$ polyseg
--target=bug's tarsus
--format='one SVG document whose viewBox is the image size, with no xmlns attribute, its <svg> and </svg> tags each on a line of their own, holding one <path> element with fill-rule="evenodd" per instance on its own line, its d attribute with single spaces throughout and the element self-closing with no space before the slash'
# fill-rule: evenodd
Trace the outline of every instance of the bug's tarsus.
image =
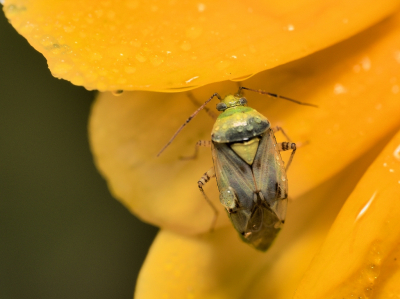
<svg viewBox="0 0 400 299">
<path fill-rule="evenodd" d="M 211 223 L 210 232 L 212 232 L 214 230 L 218 216 L 218 211 L 217 209 L 210 199 L 208 198 L 203 189 L 203 186 L 211 179 L 209 178 L 215 177 L 215 171 L 214 167 L 212 167 L 199 179 L 198 183 L 198 187 L 206 201 L 210 206 L 212 209 L 214 213 L 214 215 L 213 219 Z"/>
<path fill-rule="evenodd" d="M 221 96 L 217 93 L 215 93 L 197 109 L 185 122 L 175 133 L 172 137 L 162 149 L 161 149 L 157 155 L 158 158 L 164 150 L 170 145 L 175 138 L 180 132 L 201 110 L 215 97 L 216 97 L 220 100 L 222 100 Z"/>
<path fill-rule="evenodd" d="M 296 145 L 295 143 L 291 143 L 291 147 L 292 151 L 289 159 L 285 169 L 286 173 L 288 171 L 289 167 L 290 166 L 293 159 L 294 155 L 296 151 Z"/>
<path fill-rule="evenodd" d="M 265 91 L 260 89 L 256 90 L 257 89 L 251 89 L 246 87 L 241 86 L 239 89 L 238 94 L 240 95 L 243 89 L 255 92 L 277 98 L 279 98 L 293 102 L 298 104 L 301 105 L 309 106 L 318 108 L 318 106 L 313 104 L 302 102 L 286 97 L 276 94 L 268 92 Z"/>
</svg>

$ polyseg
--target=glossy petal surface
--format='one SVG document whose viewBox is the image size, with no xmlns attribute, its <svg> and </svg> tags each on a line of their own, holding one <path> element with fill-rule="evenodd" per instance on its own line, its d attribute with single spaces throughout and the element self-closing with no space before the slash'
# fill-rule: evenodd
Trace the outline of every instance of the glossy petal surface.
<svg viewBox="0 0 400 299">
<path fill-rule="evenodd" d="M 343 40 L 379 21 L 399 7 L 399 0 L 363 1 L 332 0 L 326 1 L 311 0 L 291 1 L 218 1 L 206 0 L 201 2 L 187 1 L 92 0 L 78 1 L 60 0 L 56 1 L 42 0 L 6 0 L 4 10 L 11 23 L 34 47 L 44 55 L 54 76 L 68 80 L 77 85 L 82 85 L 89 89 L 110 90 L 139 90 L 173 91 L 189 89 L 211 83 L 226 80 L 237 80 L 302 57 Z"/>
<path fill-rule="evenodd" d="M 297 291 L 298 298 L 359 298 L 346 296 L 356 294 L 360 286 L 369 287 L 365 283 L 380 273 L 379 279 L 389 276 L 392 282 L 389 288 L 384 282 L 386 294 L 396 294 L 396 286 L 393 271 L 397 271 L 398 265 L 396 258 L 399 227 L 393 218 L 385 218 L 389 214 L 394 217 L 399 213 L 398 204 L 400 162 L 392 157 L 394 152 L 399 150 L 400 132 L 380 155 L 364 176 L 363 172 L 380 150 L 375 148 L 358 159 L 335 176 L 318 187 L 291 202 L 284 228 L 268 253 L 261 253 L 240 242 L 239 237 L 232 227 L 221 229 L 214 233 L 191 237 L 187 237 L 166 231 L 161 231 L 153 244 L 140 275 L 137 286 L 136 299 L 155 298 L 262 298 L 288 299 L 292 298 L 310 262 L 311 269 Z M 376 188 L 380 188 L 381 192 L 390 195 L 393 200 L 393 205 L 371 207 L 360 214 L 370 197 L 365 200 L 365 195 Z M 313 259 L 343 203 L 351 195 L 337 218 L 320 255 Z M 346 275 L 349 265 L 358 264 L 362 271 Z M 347 286 L 347 293 L 338 291 L 338 283 Z M 382 260 L 386 254 L 389 268 L 385 268 Z M 381 172 L 378 180 L 375 176 L 375 168 Z M 363 176 L 362 180 L 353 192 L 354 185 Z M 352 203 L 356 197 L 362 200 L 354 205 Z M 377 237 L 380 241 L 380 247 L 373 242 Z M 388 197 L 384 196 L 380 202 L 384 205 Z M 356 218 L 359 229 L 353 229 Z M 332 231 L 337 231 L 332 239 Z M 360 298 L 376 298 L 366 296 Z M 383 296 L 378 298 L 391 298 Z"/>
<path fill-rule="evenodd" d="M 259 88 L 311 103 L 318 104 L 319 108 L 302 106 L 249 92 L 245 93 L 250 106 L 267 116 L 272 124 L 282 126 L 291 139 L 300 145 L 288 174 L 289 186 L 289 197 L 296 198 L 325 182 L 376 145 L 383 147 L 385 141 L 400 124 L 400 80 L 399 76 L 400 58 L 400 14 L 393 17 L 350 39 L 332 47 L 302 59 L 262 73 L 244 82 L 246 87 Z M 205 112 L 200 113 L 182 132 L 158 159 L 157 153 L 179 127 L 196 108 L 184 93 L 174 94 L 164 94 L 145 92 L 128 92 L 120 97 L 115 97 L 110 93 L 100 94 L 92 112 L 90 127 L 91 142 L 97 164 L 108 181 L 114 195 L 135 213 L 145 220 L 161 227 L 190 234 L 208 231 L 212 217 L 212 210 L 204 201 L 197 187 L 197 181 L 212 165 L 210 150 L 202 147 L 197 160 L 180 160 L 179 156 L 189 156 L 193 153 L 196 140 L 209 139 L 213 121 Z M 237 91 L 237 85 L 231 82 L 214 84 L 196 90 L 192 93 L 201 102 L 207 99 L 216 91 L 223 95 Z M 225 226 L 228 222 L 219 202 L 215 183 L 213 179 L 204 189 L 221 211 L 217 226 Z M 277 133 L 278 142 L 284 140 L 283 136 Z"/>
<path fill-rule="evenodd" d="M 398 260 L 400 256 L 400 221 L 400 131 L 386 147 L 370 167 L 346 202 L 336 219 L 322 247 L 317 254 L 298 289 L 294 298 L 298 299 L 303 298 L 394 298 L 399 297 L 400 285 L 399 277 L 400 269 Z"/>
</svg>

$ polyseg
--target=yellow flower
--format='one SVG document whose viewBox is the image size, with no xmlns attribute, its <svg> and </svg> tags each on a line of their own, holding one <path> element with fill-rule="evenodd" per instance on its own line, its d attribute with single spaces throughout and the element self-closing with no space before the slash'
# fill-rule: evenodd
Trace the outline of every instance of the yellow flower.
<svg viewBox="0 0 400 299">
<path fill-rule="evenodd" d="M 396 133 L 400 124 L 400 12 L 348 39 L 344 40 L 382 19 L 398 6 L 398 1 L 365 2 L 301 1 L 289 3 L 227 2 L 163 2 L 115 1 L 83 2 L 62 1 L 43 7 L 44 0 L 6 0 L 5 10 L 12 23 L 47 59 L 53 74 L 89 88 L 166 91 L 183 90 L 225 80 L 242 78 L 273 67 L 243 82 L 244 86 L 262 89 L 319 105 L 318 109 L 298 105 L 246 92 L 249 104 L 268 117 L 272 124 L 282 126 L 292 140 L 303 144 L 297 152 L 288 174 L 290 202 L 285 226 L 269 251 L 261 253 L 241 242 L 219 203 L 216 185 L 212 180 L 204 189 L 220 211 L 216 232 L 208 233 L 213 214 L 197 189 L 196 181 L 212 164 L 210 152 L 201 148 L 198 160 L 180 160 L 179 156 L 192 154 L 196 140 L 208 139 L 213 122 L 205 113 L 200 113 L 176 139 L 159 159 L 156 154 L 174 132 L 197 107 L 182 93 L 167 94 L 144 91 L 127 92 L 117 99 L 110 93 L 100 94 L 93 108 L 90 124 L 90 140 L 99 169 L 107 179 L 113 194 L 142 219 L 162 228 L 151 249 L 138 279 L 136 298 L 363 298 L 398 298 L 400 294 L 399 248 L 400 234 L 400 133 Z M 215 91 L 223 95 L 238 90 L 235 82 L 219 82 L 192 91 L 199 102 L 208 99 Z"/>
</svg>

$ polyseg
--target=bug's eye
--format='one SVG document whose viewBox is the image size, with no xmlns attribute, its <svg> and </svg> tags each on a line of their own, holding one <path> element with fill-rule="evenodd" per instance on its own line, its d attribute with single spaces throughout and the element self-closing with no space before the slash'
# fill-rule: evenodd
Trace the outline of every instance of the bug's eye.
<svg viewBox="0 0 400 299">
<path fill-rule="evenodd" d="M 245 98 L 241 98 L 240 101 L 241 104 L 243 105 L 247 105 L 247 99 Z"/>
<path fill-rule="evenodd" d="M 221 102 L 217 104 L 216 109 L 219 111 L 223 111 L 227 109 L 227 105 L 224 103 Z"/>
</svg>

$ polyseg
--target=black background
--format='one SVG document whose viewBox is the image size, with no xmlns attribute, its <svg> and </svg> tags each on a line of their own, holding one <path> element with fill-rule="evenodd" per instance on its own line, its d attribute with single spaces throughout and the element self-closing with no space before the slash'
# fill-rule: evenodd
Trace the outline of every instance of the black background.
<svg viewBox="0 0 400 299">
<path fill-rule="evenodd" d="M 139 269 L 156 232 L 155 228 L 141 222 L 131 214 L 117 201 L 111 197 L 104 181 L 95 168 L 88 144 L 87 125 L 90 107 L 96 93 L 52 77 L 43 56 L 32 48 L 22 36 L 18 35 L 1 12 L 0 17 L 0 299 L 33 299 L 94 298 L 131 299 Z"/>
</svg>

